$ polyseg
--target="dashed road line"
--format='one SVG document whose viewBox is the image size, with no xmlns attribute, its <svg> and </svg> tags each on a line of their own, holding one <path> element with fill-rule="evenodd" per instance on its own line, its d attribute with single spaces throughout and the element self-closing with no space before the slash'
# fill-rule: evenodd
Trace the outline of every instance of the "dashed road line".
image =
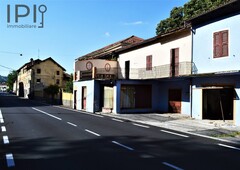
<svg viewBox="0 0 240 170">
<path fill-rule="evenodd" d="M 7 166 L 10 167 L 14 167 L 15 165 L 14 158 L 12 153 L 8 153 L 10 154 L 6 154 Z"/>
<path fill-rule="evenodd" d="M 77 127 L 77 125 L 70 122 L 67 122 L 68 124 L 73 126 L 76 127 Z"/>
<path fill-rule="evenodd" d="M 223 147 L 232 149 L 240 151 L 240 148 L 239 148 L 232 146 L 219 143 L 218 145 Z"/>
<path fill-rule="evenodd" d="M 2 116 L 1 108 L 0 110 L 0 119 L 3 119 L 3 114 Z"/>
<path fill-rule="evenodd" d="M 124 148 L 129 150 L 131 151 L 135 150 L 132 148 L 127 146 L 115 141 L 112 141 L 112 143 L 113 143 Z"/>
<path fill-rule="evenodd" d="M 58 117 L 43 111 L 35 108 L 33 106 L 32 109 L 42 113 L 49 116 L 58 120 L 62 120 L 62 119 Z"/>
<path fill-rule="evenodd" d="M 135 123 L 132 123 L 133 125 L 144 128 L 151 128 L 148 126 Z"/>
<path fill-rule="evenodd" d="M 4 126 L 1 127 L 2 132 L 6 132 L 6 127 Z"/>
<path fill-rule="evenodd" d="M 3 136 L 3 143 L 5 144 L 9 144 L 9 141 L 8 136 Z"/>
<path fill-rule="evenodd" d="M 4 123 L 4 119 L 2 118 L 0 118 L 0 123 L 3 124 Z"/>
<path fill-rule="evenodd" d="M 177 133 L 169 131 L 163 130 L 160 131 L 163 132 L 174 135 L 179 136 L 186 138 L 190 137 L 189 136 Z"/>
<path fill-rule="evenodd" d="M 100 135 L 101 137 L 101 135 L 97 133 L 87 129 L 85 129 L 85 131 L 99 137 Z"/>
<path fill-rule="evenodd" d="M 103 118 L 104 116 L 96 114 L 88 114 L 96 117 L 98 117 Z"/>
<path fill-rule="evenodd" d="M 163 164 L 176 170 L 183 170 L 183 169 L 176 166 L 172 164 L 166 162 L 162 162 L 162 164 Z"/>
<path fill-rule="evenodd" d="M 113 121 L 121 122 L 125 122 L 123 120 L 112 118 Z"/>
</svg>

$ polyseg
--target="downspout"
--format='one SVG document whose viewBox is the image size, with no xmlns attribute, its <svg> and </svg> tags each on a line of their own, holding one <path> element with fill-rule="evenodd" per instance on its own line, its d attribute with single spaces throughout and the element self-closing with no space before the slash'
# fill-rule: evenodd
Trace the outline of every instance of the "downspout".
<svg viewBox="0 0 240 170">
<path fill-rule="evenodd" d="M 190 110 L 191 108 L 190 113 L 191 119 L 193 114 L 192 112 L 193 104 L 192 100 L 193 96 L 193 92 L 192 85 L 193 87 L 192 82 L 193 68 L 194 61 L 193 63 L 193 36 L 195 33 L 195 32 L 191 27 L 191 63 L 192 67 L 191 65 L 191 70 L 190 85 L 190 102 L 191 100 L 190 105 Z"/>
</svg>

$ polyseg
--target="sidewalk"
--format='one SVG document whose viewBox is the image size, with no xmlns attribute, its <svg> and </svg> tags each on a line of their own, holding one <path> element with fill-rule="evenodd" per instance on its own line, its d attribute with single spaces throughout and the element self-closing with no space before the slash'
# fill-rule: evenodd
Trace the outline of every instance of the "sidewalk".
<svg viewBox="0 0 240 170">
<path fill-rule="evenodd" d="M 195 134 L 201 136 L 205 136 L 211 138 L 217 138 L 222 140 L 222 139 L 230 142 L 239 143 L 240 145 L 240 126 L 237 126 L 233 125 L 233 121 L 225 121 L 225 122 L 218 120 L 198 120 L 194 119 L 187 115 L 181 114 L 159 114 L 155 113 L 145 114 L 112 114 L 100 113 L 100 114 L 131 121 L 145 124 L 164 128 L 186 133 Z M 238 135 L 234 135 L 234 137 L 230 136 L 236 132 L 239 132 Z"/>
</svg>

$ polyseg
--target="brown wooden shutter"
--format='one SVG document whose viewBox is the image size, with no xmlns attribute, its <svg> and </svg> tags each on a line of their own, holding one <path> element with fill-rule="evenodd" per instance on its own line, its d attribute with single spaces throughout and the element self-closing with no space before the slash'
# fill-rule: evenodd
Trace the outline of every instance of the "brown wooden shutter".
<svg viewBox="0 0 240 170">
<path fill-rule="evenodd" d="M 146 57 L 146 70 L 152 70 L 152 55 L 150 55 Z"/>
<path fill-rule="evenodd" d="M 222 56 L 228 56 L 228 30 L 226 31 L 221 32 L 222 34 Z"/>
<path fill-rule="evenodd" d="M 218 33 L 214 33 L 214 58 L 216 58 L 220 57 L 221 49 L 221 43 L 220 32 L 216 32 Z"/>
</svg>

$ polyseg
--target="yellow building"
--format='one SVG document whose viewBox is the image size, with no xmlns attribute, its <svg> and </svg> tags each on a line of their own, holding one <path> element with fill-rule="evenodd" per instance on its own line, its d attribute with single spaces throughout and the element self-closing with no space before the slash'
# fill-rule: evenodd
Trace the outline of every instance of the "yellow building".
<svg viewBox="0 0 240 170">
<path fill-rule="evenodd" d="M 64 88 L 67 80 L 68 80 L 69 76 L 65 72 L 66 70 L 60 65 L 50 57 L 48 59 L 42 60 L 39 59 L 35 60 L 31 59 L 30 62 L 27 63 L 17 70 L 18 71 L 17 84 L 16 82 L 17 87 L 16 91 L 18 96 L 27 98 L 28 97 L 33 97 L 37 99 L 45 98 L 44 89 L 50 85 L 58 85 L 60 88 Z"/>
</svg>

